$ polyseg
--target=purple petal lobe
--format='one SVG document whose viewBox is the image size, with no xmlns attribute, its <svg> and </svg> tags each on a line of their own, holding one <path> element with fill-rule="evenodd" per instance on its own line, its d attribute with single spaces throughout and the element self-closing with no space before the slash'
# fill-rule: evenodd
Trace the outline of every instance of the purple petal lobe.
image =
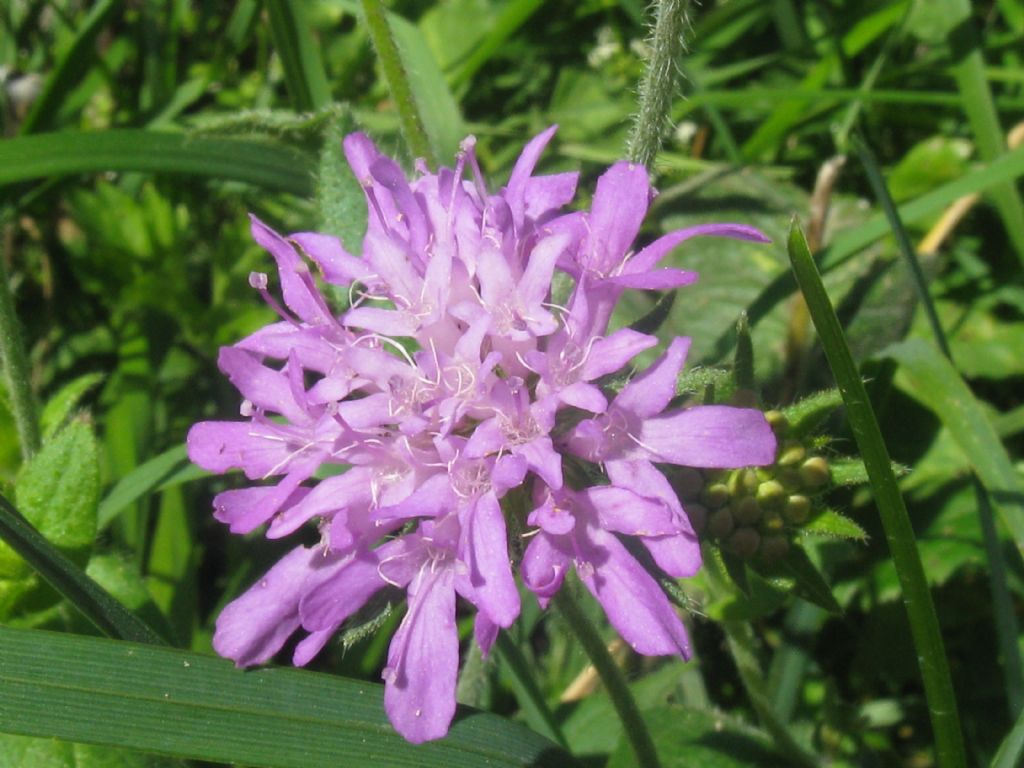
<svg viewBox="0 0 1024 768">
<path fill-rule="evenodd" d="M 469 542 L 467 561 L 470 568 L 470 581 L 475 591 L 478 606 L 487 612 L 491 619 L 500 626 L 508 628 L 519 614 L 520 606 L 519 594 L 510 569 L 505 521 L 498 502 L 492 491 L 483 495 L 469 514 L 466 524 Z"/>
<path fill-rule="evenodd" d="M 766 243 L 771 240 L 755 228 L 746 225 L 728 224 L 705 224 L 682 229 L 669 233 L 658 239 L 637 253 L 626 265 L 625 274 L 648 272 L 671 250 L 684 241 L 697 236 L 717 236 Z"/>
<path fill-rule="evenodd" d="M 643 334 L 628 328 L 623 328 L 602 339 L 597 340 L 591 347 L 582 370 L 582 378 L 588 381 L 618 371 L 639 353 L 657 344 L 657 338 L 651 335 Z"/>
<path fill-rule="evenodd" d="M 673 340 L 665 354 L 640 375 L 629 382 L 614 401 L 613 407 L 631 412 L 642 419 L 661 413 L 675 395 L 679 372 L 683 366 L 690 343 L 690 338 L 678 337 Z"/>
<path fill-rule="evenodd" d="M 761 410 L 709 405 L 684 409 L 644 422 L 639 435 L 640 442 L 656 455 L 656 460 L 680 465 L 707 468 L 730 468 L 748 466 L 765 466 L 775 461 L 776 439 Z"/>
</svg>

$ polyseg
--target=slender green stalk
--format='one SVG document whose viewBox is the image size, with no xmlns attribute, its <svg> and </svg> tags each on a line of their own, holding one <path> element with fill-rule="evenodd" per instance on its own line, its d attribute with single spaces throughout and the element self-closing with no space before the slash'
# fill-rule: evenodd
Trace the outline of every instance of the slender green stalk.
<svg viewBox="0 0 1024 768">
<path fill-rule="evenodd" d="M 596 628 L 586 615 L 568 588 L 563 587 L 553 601 L 555 606 L 581 644 L 601 679 L 616 710 L 636 757 L 636 764 L 642 768 L 659 768 L 660 764 L 654 743 L 621 670 L 615 662 Z"/>
<path fill-rule="evenodd" d="M 987 555 L 996 629 L 1005 669 L 1005 684 L 1011 717 L 1015 717 L 1024 702 L 1024 673 L 1017 639 L 1018 629 L 1015 613 L 1006 579 L 1007 567 L 996 529 L 993 510 L 987 491 L 975 474 L 973 482 Z M 952 352 L 929 291 L 926 278 L 878 165 L 870 149 L 860 136 L 854 135 L 851 140 L 866 171 L 869 183 L 887 218 L 902 256 L 909 269 L 936 342 L 945 357 L 953 364 Z"/>
<path fill-rule="evenodd" d="M 1018 768 L 1021 764 L 1021 758 L 1024 753 L 1024 712 L 1021 712 L 1009 734 L 1005 738 L 991 764 L 991 768 Z"/>
<path fill-rule="evenodd" d="M 684 33 L 687 22 L 686 14 L 689 6 L 689 0 L 660 0 L 656 4 L 656 17 L 651 41 L 651 57 L 643 80 L 640 87 L 640 101 L 634 124 L 627 143 L 627 155 L 631 161 L 641 164 L 649 168 L 661 147 L 675 90 L 679 61 L 685 49 Z"/>
<path fill-rule="evenodd" d="M 819 762 L 814 755 L 805 750 L 794 738 L 785 724 L 778 716 L 772 706 L 771 699 L 754 648 L 754 636 L 749 624 L 741 621 L 722 621 L 721 625 L 726 633 L 730 650 L 736 662 L 740 677 L 749 699 L 761 722 L 772 736 L 776 745 L 786 756 L 788 765 L 806 768 L 817 768 Z"/>
<path fill-rule="evenodd" d="M 102 632 L 112 638 L 159 645 L 165 644 L 164 639 L 69 560 L 38 532 L 4 496 L 0 494 L 0 537 L 20 555 L 55 589 Z"/>
<path fill-rule="evenodd" d="M 789 255 L 794 272 L 846 406 L 848 419 L 867 471 L 900 585 L 920 666 L 934 734 L 938 763 L 945 768 L 967 765 L 957 706 L 937 617 L 910 520 L 891 467 L 891 462 L 874 412 L 840 324 L 799 226 L 794 221 L 789 238 Z"/>
<path fill-rule="evenodd" d="M 500 632 L 496 641 L 496 651 L 510 672 L 520 708 L 528 724 L 537 732 L 564 747 L 568 747 L 568 743 L 554 714 L 548 706 L 537 684 L 535 670 L 530 665 L 520 648 L 509 636 L 507 632 Z"/>
<path fill-rule="evenodd" d="M 15 423 L 19 435 L 22 455 L 27 460 L 38 451 L 40 444 L 40 434 L 36 403 L 31 389 L 30 368 L 21 335 L 15 310 L 13 292 L 4 259 L 4 254 L 0 253 L 0 361 Z"/>
<path fill-rule="evenodd" d="M 380 0 L 361 0 L 369 35 L 377 52 L 383 74 L 398 112 L 402 131 L 408 147 L 413 156 L 425 159 L 429 165 L 435 165 L 435 160 L 403 63 Z"/>
</svg>

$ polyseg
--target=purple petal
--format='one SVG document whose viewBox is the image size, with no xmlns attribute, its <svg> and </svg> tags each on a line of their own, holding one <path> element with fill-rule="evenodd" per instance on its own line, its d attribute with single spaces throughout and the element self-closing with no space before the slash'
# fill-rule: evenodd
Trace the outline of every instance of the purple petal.
<svg viewBox="0 0 1024 768">
<path fill-rule="evenodd" d="M 574 198 L 579 177 L 579 172 L 567 172 L 530 178 L 526 185 L 526 215 L 530 218 L 537 220 L 542 220 L 559 210 L 570 202 Z"/>
<path fill-rule="evenodd" d="M 356 281 L 366 281 L 372 278 L 373 274 L 364 261 L 348 253 L 338 238 L 333 236 L 314 232 L 293 233 L 289 238 L 299 246 L 320 269 L 324 278 L 328 283 L 344 286 Z"/>
<path fill-rule="evenodd" d="M 648 208 L 651 191 L 646 169 L 642 166 L 619 161 L 609 168 L 598 180 L 589 218 L 590 226 L 589 244 L 592 251 L 593 262 L 586 265 L 600 274 L 608 274 L 622 262 L 639 230 Z"/>
<path fill-rule="evenodd" d="M 699 225 L 674 231 L 663 236 L 644 248 L 631 258 L 624 269 L 624 274 L 635 274 L 649 272 L 665 255 L 682 242 L 696 236 L 714 236 L 766 243 L 771 240 L 755 228 L 746 225 L 725 223 Z"/>
<path fill-rule="evenodd" d="M 680 527 L 671 509 L 664 503 L 654 499 L 645 498 L 632 491 L 615 486 L 600 486 L 587 489 L 583 494 L 594 507 L 598 515 L 602 528 L 629 535 L 646 536 L 674 534 L 679 532 Z"/>
<path fill-rule="evenodd" d="M 612 534 L 599 529 L 587 529 L 589 541 L 581 542 L 583 551 L 587 554 L 592 568 L 577 568 L 580 578 L 603 607 L 609 620 L 626 642 L 637 652 L 646 655 L 678 655 L 689 659 L 690 651 L 688 638 L 681 621 L 659 585 Z"/>
<path fill-rule="evenodd" d="M 542 607 L 546 607 L 547 603 L 561 589 L 570 561 L 569 556 L 554 544 L 554 539 L 543 531 L 534 536 L 523 555 L 520 572 L 524 585 L 536 595 Z"/>
<path fill-rule="evenodd" d="M 633 274 L 625 274 L 618 276 L 606 278 L 605 282 L 621 287 L 646 290 L 669 290 L 692 284 L 698 280 L 698 273 L 675 268 L 664 268 Z"/>
<path fill-rule="evenodd" d="M 251 353 L 232 347 L 221 347 L 218 358 L 218 365 L 244 397 L 261 409 L 281 414 L 293 423 L 301 424 L 309 422 L 309 417 L 305 410 L 296 400 L 287 376 L 264 365 Z"/>
<path fill-rule="evenodd" d="M 455 593 L 448 568 L 434 571 L 424 567 L 415 583 L 410 586 L 408 611 L 391 642 L 387 666 L 382 675 L 385 681 L 384 705 L 390 720 L 398 732 L 411 743 L 420 743 L 446 735 L 455 710 L 455 694 L 458 669 L 458 636 L 455 621 Z"/>
<path fill-rule="evenodd" d="M 278 267 L 285 304 L 301 319 L 311 324 L 330 324 L 333 319 L 316 288 L 308 267 L 295 250 L 292 245 L 254 216 L 250 215 L 252 235 L 256 242 L 272 255 Z"/>
<path fill-rule="evenodd" d="M 630 381 L 615 399 L 612 407 L 633 414 L 641 419 L 646 419 L 663 411 L 676 393 L 678 375 L 683 366 L 690 343 L 690 339 L 685 337 L 675 337 L 664 355 L 641 374 Z"/>
<path fill-rule="evenodd" d="M 595 413 L 603 413 L 607 408 L 607 401 L 600 389 L 584 381 L 579 381 L 562 389 L 557 393 L 560 400 L 569 405 Z"/>
<path fill-rule="evenodd" d="M 492 491 L 483 495 L 468 513 L 464 531 L 469 542 L 464 560 L 468 565 L 470 582 L 475 592 L 475 603 L 488 614 L 494 622 L 503 627 L 509 627 L 519 614 L 520 606 L 519 595 L 510 568 L 507 544 L 507 533 L 503 515 L 496 497 Z"/>
<path fill-rule="evenodd" d="M 304 582 L 311 570 L 311 561 L 322 556 L 319 550 L 298 547 L 287 554 L 252 587 L 225 607 L 217 619 L 212 645 L 219 655 L 231 659 L 240 667 L 263 663 L 270 659 L 282 646 L 287 639 L 300 625 L 298 605 Z"/>
<path fill-rule="evenodd" d="M 658 418 L 645 420 L 638 436 L 641 443 L 652 451 L 656 460 L 680 465 L 707 468 L 727 468 L 770 465 L 775 459 L 776 437 L 761 411 L 726 406 L 708 405 L 679 410 Z"/>
<path fill-rule="evenodd" d="M 562 536 L 571 532 L 575 526 L 575 518 L 570 511 L 556 504 L 552 496 L 548 495 L 544 503 L 533 510 L 528 517 L 528 524 L 538 526 L 550 535 Z"/>
<path fill-rule="evenodd" d="M 554 450 L 551 438 L 546 435 L 542 435 L 529 442 L 514 447 L 514 452 L 524 457 L 530 469 L 542 478 L 551 490 L 559 490 L 562 486 L 563 480 L 561 455 Z"/>
<path fill-rule="evenodd" d="M 191 461 L 211 472 L 222 473 L 233 468 L 243 468 L 250 479 L 262 478 L 274 470 L 277 475 L 295 454 L 295 446 L 276 432 L 275 426 L 246 422 L 222 422 L 210 421 L 197 423 L 190 429 L 187 439 L 188 451 Z"/>
<path fill-rule="evenodd" d="M 499 626 L 490 619 L 484 611 L 478 611 L 474 624 L 474 637 L 481 651 L 482 658 L 486 659 L 492 646 L 496 639 L 499 631 Z"/>
<path fill-rule="evenodd" d="M 691 529 L 672 535 L 642 538 L 642 541 L 659 567 L 667 574 L 675 578 L 685 578 L 693 576 L 700 570 L 702 563 L 702 556 L 699 541 Z"/>
<path fill-rule="evenodd" d="M 269 520 L 281 507 L 297 503 L 308 491 L 304 489 L 298 489 L 299 482 L 307 478 L 301 473 L 291 473 L 276 486 L 260 486 L 226 491 L 219 494 L 213 500 L 214 516 L 217 520 L 228 525 L 232 533 L 241 534 L 248 533 Z"/>
<path fill-rule="evenodd" d="M 267 532 L 268 538 L 275 539 L 292 533 L 313 517 L 320 517 L 332 515 L 343 509 L 369 505 L 371 501 L 371 491 L 372 473 L 369 469 L 358 467 L 353 468 L 342 474 L 323 479 L 299 502 L 291 506 L 273 520 Z"/>
<path fill-rule="evenodd" d="M 589 381 L 619 370 L 641 352 L 656 345 L 658 341 L 655 336 L 640 333 L 628 328 L 623 328 L 593 343 L 586 358 L 582 371 L 582 379 Z"/>
<path fill-rule="evenodd" d="M 387 584 L 378 573 L 379 553 L 361 551 L 347 557 L 334 564 L 320 566 L 323 572 L 314 576 L 318 583 L 305 593 L 298 604 L 302 627 L 311 632 L 317 632 L 335 629 L 346 619 L 360 609 L 380 589 Z"/>
</svg>

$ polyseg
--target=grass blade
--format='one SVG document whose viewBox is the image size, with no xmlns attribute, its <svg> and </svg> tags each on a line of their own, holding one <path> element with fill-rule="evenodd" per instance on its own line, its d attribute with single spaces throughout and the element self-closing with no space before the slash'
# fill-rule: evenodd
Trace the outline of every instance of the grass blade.
<svg viewBox="0 0 1024 768">
<path fill-rule="evenodd" d="M 331 103 L 331 93 L 317 44 L 310 32 L 302 3 L 295 0 L 267 0 L 267 7 L 270 19 L 270 26 L 275 48 L 281 58 L 286 84 L 296 111 L 314 111 Z"/>
<path fill-rule="evenodd" d="M 1017 768 L 1021 763 L 1022 755 L 1024 755 L 1024 711 L 1022 711 L 1016 721 L 1011 731 L 1007 734 L 991 764 L 991 768 Z"/>
<path fill-rule="evenodd" d="M 792 267 L 846 406 L 848 419 L 866 468 L 899 580 L 915 647 L 917 651 L 930 714 L 939 765 L 948 768 L 967 765 L 957 706 L 937 617 L 908 514 L 896 481 L 878 423 L 840 325 L 802 232 L 794 222 L 787 245 Z"/>
<path fill-rule="evenodd" d="M 21 137 L 0 141 L 0 186 L 30 180 L 70 174 L 112 171 L 136 171 L 175 174 L 187 174 L 240 181 L 301 196 L 309 196 L 312 192 L 313 161 L 303 154 L 277 144 L 219 138 L 193 137 L 186 134 L 129 129 L 96 132 L 61 132 Z"/>
<path fill-rule="evenodd" d="M 23 135 L 49 127 L 69 92 L 83 77 L 88 68 L 88 60 L 95 56 L 94 41 L 112 13 L 120 4 L 119 0 L 102 0 L 91 8 L 70 44 L 57 61 L 39 96 L 19 127 L 19 132 Z"/>
<path fill-rule="evenodd" d="M 112 637 L 146 643 L 160 644 L 164 642 L 154 631 L 104 590 L 55 548 L 27 522 L 21 514 L 4 496 L 0 495 L 0 536 L 52 586 L 67 599 L 102 632 Z"/>
<path fill-rule="evenodd" d="M 0 629 L 0 729 L 6 732 L 123 747 L 196 759 L 281 768 L 306 768 L 313 765 L 357 765 L 455 768 L 574 765 L 570 756 L 542 737 L 496 716 L 461 709 L 446 740 L 417 746 L 405 742 L 388 724 L 382 707 L 382 686 L 290 669 L 237 670 L 227 660 L 164 648 L 47 632 Z"/>
<path fill-rule="evenodd" d="M 145 494 L 159 487 L 166 479 L 190 464 L 185 446 L 181 445 L 168 450 L 142 464 L 121 479 L 101 502 L 98 511 L 98 526 L 101 531 L 123 510 Z"/>
<path fill-rule="evenodd" d="M 987 162 L 997 162 L 1006 152 L 1006 145 L 987 78 L 981 40 L 973 24 L 971 3 L 967 0 L 938 0 L 949 27 L 947 39 L 951 49 L 952 69 L 962 100 L 963 107 L 972 130 L 980 157 Z M 990 195 L 1002 219 L 1019 260 L 1024 264 L 1024 202 L 1017 187 L 1010 181 L 992 187 Z"/>
</svg>

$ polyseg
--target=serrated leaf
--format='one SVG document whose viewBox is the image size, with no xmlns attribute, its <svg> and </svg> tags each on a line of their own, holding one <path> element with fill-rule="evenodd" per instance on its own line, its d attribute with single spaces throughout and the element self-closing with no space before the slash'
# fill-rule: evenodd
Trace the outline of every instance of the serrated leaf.
<svg viewBox="0 0 1024 768">
<path fill-rule="evenodd" d="M 104 375 L 97 373 L 91 373 L 78 377 L 63 387 L 47 401 L 40 416 L 41 428 L 44 440 L 49 438 L 64 425 L 83 398 L 88 392 L 103 381 Z"/>
<path fill-rule="evenodd" d="M 656 747 L 662 768 L 688 768 L 695 765 L 704 768 L 745 768 L 758 767 L 769 768 L 783 764 L 782 758 L 771 749 L 771 741 L 765 734 L 719 713 L 678 706 L 668 706 L 642 712 Z M 634 765 L 636 758 L 627 739 L 622 739 L 607 764 L 607 768 L 628 768 Z"/>
<path fill-rule="evenodd" d="M 27 520 L 58 549 L 83 563 L 93 544 L 97 529 L 97 511 L 100 489 L 99 447 L 91 425 L 82 418 L 72 422 L 43 445 L 41 449 L 22 469 L 15 485 L 15 503 Z"/>
<path fill-rule="evenodd" d="M 831 509 L 826 509 L 802 526 L 801 532 L 807 534 L 854 540 L 862 542 L 867 541 L 867 535 L 863 528 L 851 519 Z"/>
</svg>

